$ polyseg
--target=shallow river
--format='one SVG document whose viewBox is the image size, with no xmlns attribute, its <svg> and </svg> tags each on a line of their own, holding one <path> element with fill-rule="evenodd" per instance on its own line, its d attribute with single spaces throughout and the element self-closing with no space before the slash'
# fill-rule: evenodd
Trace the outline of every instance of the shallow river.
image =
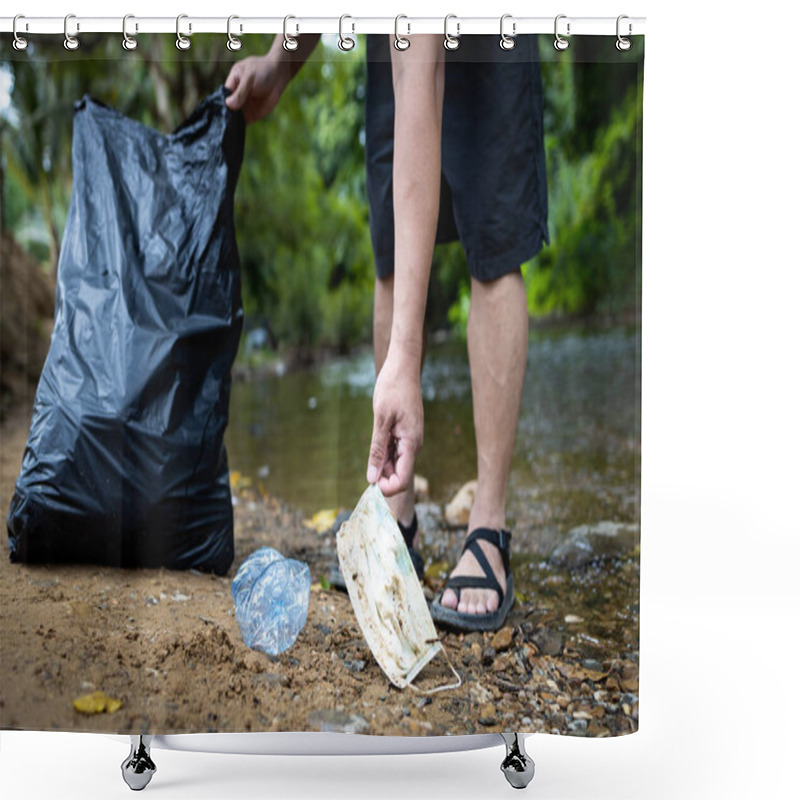
<svg viewBox="0 0 800 800">
<path fill-rule="evenodd" d="M 640 339 L 638 329 L 601 331 L 536 332 L 532 334 L 511 480 L 510 507 L 546 491 L 576 491 L 575 525 L 585 521 L 593 485 L 638 506 Z M 366 353 L 325 365 L 316 371 L 296 372 L 233 386 L 227 443 L 231 468 L 258 481 L 266 491 L 310 513 L 326 507 L 350 507 L 365 487 L 366 461 L 372 425 L 371 402 L 374 374 L 371 353 Z M 461 484 L 476 476 L 475 450 L 466 344 L 451 342 L 430 347 L 422 381 L 425 404 L 425 443 L 415 470 L 429 480 L 432 501 L 444 503 Z"/>
</svg>

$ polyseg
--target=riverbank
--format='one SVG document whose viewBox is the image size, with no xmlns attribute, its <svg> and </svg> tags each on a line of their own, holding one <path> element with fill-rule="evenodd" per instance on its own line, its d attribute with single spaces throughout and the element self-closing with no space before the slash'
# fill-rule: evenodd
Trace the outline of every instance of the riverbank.
<svg viewBox="0 0 800 800">
<path fill-rule="evenodd" d="M 638 729 L 638 554 L 573 566 L 572 572 L 544 563 L 513 564 L 515 569 L 528 569 L 539 590 L 518 599 L 505 628 L 496 634 L 444 634 L 443 643 L 464 684 L 459 689 L 428 696 L 392 688 L 361 638 L 347 595 L 322 587 L 335 553 L 334 536 L 311 529 L 300 512 L 261 491 L 245 477 L 235 483 L 235 564 L 226 577 L 156 570 L 120 570 L 82 566 L 54 567 L 11 564 L 7 557 L 7 534 L 3 529 L 0 565 L 0 619 L 1 643 L 0 720 L 1 727 L 52 730 L 139 732 L 284 731 L 319 730 L 394 735 L 435 735 L 518 730 L 607 737 Z M 295 645 L 276 659 L 249 649 L 243 644 L 234 615 L 230 587 L 237 568 L 250 553 L 265 544 L 308 563 L 313 577 L 308 620 Z M 28 415 L 17 409 L 0 428 L 0 505 L 7 510 L 26 439 Z M 117 711 L 80 714 L 72 704 L 77 698 L 98 691 L 121 703 Z M 448 669 L 439 657 L 422 673 L 422 687 L 447 681 Z M 463 532 L 432 527 L 425 537 L 447 537 L 456 549 Z M 426 593 L 430 594 L 442 584 L 439 566 L 429 565 Z M 609 611 L 607 598 L 627 596 L 627 616 Z M 536 526 L 534 513 L 516 521 L 519 530 Z"/>
</svg>

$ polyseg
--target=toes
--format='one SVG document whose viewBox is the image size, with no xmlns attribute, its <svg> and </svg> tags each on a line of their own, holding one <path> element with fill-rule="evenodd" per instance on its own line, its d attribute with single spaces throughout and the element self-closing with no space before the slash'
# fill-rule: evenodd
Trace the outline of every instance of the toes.
<svg viewBox="0 0 800 800">
<path fill-rule="evenodd" d="M 454 590 L 448 589 L 442 594 L 441 605 L 448 608 L 461 611 L 460 604 Z"/>
<path fill-rule="evenodd" d="M 463 590 L 457 608 L 459 613 L 476 614 L 481 615 L 495 612 L 499 605 L 497 596 L 495 592 L 478 592 Z M 444 596 L 442 603 L 444 606 Z"/>
</svg>

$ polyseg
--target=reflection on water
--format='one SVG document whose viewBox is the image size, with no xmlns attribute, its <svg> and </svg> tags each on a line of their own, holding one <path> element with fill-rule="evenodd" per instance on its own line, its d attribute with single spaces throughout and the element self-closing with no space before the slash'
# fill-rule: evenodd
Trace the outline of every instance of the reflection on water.
<svg viewBox="0 0 800 800">
<path fill-rule="evenodd" d="M 575 525 L 586 521 L 587 507 L 593 517 L 607 506 L 611 517 L 635 521 L 638 504 L 639 408 L 639 331 L 618 329 L 601 332 L 537 332 L 532 335 L 509 496 L 509 511 L 512 518 L 533 502 L 537 507 L 556 497 L 562 507 L 565 492 L 575 494 Z M 351 507 L 366 486 L 365 472 L 372 425 L 371 398 L 374 376 L 371 354 L 366 353 L 307 372 L 296 372 L 233 386 L 227 444 L 231 468 L 256 478 L 266 491 L 308 512 L 328 507 Z M 429 478 L 432 501 L 444 503 L 462 483 L 476 476 L 476 460 L 466 345 L 458 341 L 430 347 L 422 382 L 425 405 L 425 444 L 417 462 L 417 472 Z"/>
</svg>

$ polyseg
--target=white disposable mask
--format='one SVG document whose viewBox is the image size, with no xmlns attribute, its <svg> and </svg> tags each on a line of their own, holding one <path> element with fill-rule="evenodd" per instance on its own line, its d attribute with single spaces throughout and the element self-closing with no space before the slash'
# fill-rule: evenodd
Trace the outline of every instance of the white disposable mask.
<svg viewBox="0 0 800 800">
<path fill-rule="evenodd" d="M 377 485 L 372 485 L 363 494 L 350 518 L 342 525 L 337 534 L 337 547 L 340 566 L 360 628 L 376 660 L 391 682 L 399 688 L 409 687 L 427 693 L 460 686 L 461 679 L 453 668 L 439 639 L 405 543 L 401 536 L 396 520 Z M 411 684 L 417 675 L 441 651 L 459 682 L 425 691 Z"/>
</svg>

